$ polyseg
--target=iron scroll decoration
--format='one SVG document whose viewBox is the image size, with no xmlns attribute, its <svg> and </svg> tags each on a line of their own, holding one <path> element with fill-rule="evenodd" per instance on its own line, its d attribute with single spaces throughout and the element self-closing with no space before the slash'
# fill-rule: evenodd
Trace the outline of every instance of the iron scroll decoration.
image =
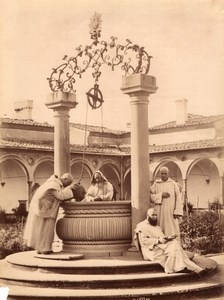
<svg viewBox="0 0 224 300">
<path fill-rule="evenodd" d="M 125 76 L 138 73 L 147 74 L 150 68 L 150 59 L 153 57 L 148 55 L 144 48 L 132 43 L 128 38 L 125 44 L 117 44 L 117 37 L 112 36 L 110 42 L 103 41 L 99 41 L 101 34 L 101 14 L 95 13 L 89 23 L 91 39 L 93 40 L 92 44 L 84 47 L 80 45 L 80 46 L 76 48 L 76 53 L 73 57 L 64 56 L 64 62 L 56 68 L 54 68 L 49 78 L 47 78 L 50 88 L 53 92 L 61 91 L 66 92 L 76 92 L 75 88 L 76 76 L 82 79 L 82 75 L 87 69 L 92 68 L 93 72 L 92 75 L 95 81 L 94 87 L 86 93 L 90 106 L 94 109 L 100 107 L 103 102 L 103 97 L 98 84 L 101 73 L 101 66 L 106 65 L 110 67 L 112 71 L 118 66 L 120 65 Z M 95 93 L 91 94 L 92 90 Z"/>
</svg>

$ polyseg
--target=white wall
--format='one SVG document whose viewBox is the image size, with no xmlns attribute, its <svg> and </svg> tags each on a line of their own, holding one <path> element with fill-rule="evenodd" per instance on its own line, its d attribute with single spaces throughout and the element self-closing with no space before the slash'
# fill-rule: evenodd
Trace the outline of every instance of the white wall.
<svg viewBox="0 0 224 300">
<path fill-rule="evenodd" d="M 17 139 L 30 141 L 53 142 L 54 134 L 53 132 L 40 131 L 32 130 L 27 130 L 21 129 L 15 128 L 17 129 L 11 128 L 1 128 L 0 133 L 1 131 L 1 138 L 6 139 Z"/>
<path fill-rule="evenodd" d="M 210 169 L 209 176 L 210 180 L 209 184 L 205 182 L 207 177 L 202 173 L 200 168 L 198 166 L 194 166 L 194 167 L 191 172 L 187 181 L 188 191 L 188 201 L 194 204 L 194 208 L 208 208 L 208 204 L 209 202 L 213 202 L 215 198 L 219 196 L 220 186 L 220 178 L 219 178 L 217 170 L 215 168 L 211 170 Z"/>
<path fill-rule="evenodd" d="M 215 129 L 213 128 L 210 128 L 206 129 L 198 129 L 186 131 L 173 132 L 154 134 L 150 134 L 149 137 L 149 144 L 151 145 L 155 144 L 156 145 L 161 145 L 179 143 L 194 141 L 213 139 L 215 138 Z"/>
<path fill-rule="evenodd" d="M 78 129 L 74 127 L 70 126 L 70 142 L 71 144 L 75 144 L 84 145 L 85 143 L 85 130 Z M 88 135 L 89 137 L 89 133 L 87 130 L 86 135 L 86 144 L 87 146 Z"/>
</svg>

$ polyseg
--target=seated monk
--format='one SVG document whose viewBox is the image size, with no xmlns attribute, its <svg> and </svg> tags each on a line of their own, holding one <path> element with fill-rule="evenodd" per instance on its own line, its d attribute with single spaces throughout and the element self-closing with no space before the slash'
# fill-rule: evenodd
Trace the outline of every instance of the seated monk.
<svg viewBox="0 0 224 300">
<path fill-rule="evenodd" d="M 137 224 L 135 231 L 134 242 L 138 250 L 141 251 L 144 260 L 149 260 L 153 262 L 161 265 L 166 273 L 172 273 L 184 271 L 191 271 L 195 273 L 198 277 L 208 274 L 210 270 L 202 268 L 189 259 L 187 255 L 176 238 L 176 235 L 170 236 L 169 237 L 165 236 L 161 229 L 161 227 L 157 225 L 157 216 L 156 212 L 154 208 L 150 208 L 147 212 L 147 219 Z"/>
</svg>

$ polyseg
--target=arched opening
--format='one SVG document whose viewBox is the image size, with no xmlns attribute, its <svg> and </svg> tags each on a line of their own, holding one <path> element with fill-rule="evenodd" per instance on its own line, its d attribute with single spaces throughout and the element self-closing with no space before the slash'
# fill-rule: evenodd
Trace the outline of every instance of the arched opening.
<svg viewBox="0 0 224 300">
<path fill-rule="evenodd" d="M 220 184 L 220 179 L 217 167 L 211 160 L 207 158 L 203 158 L 192 163 L 188 171 L 187 176 L 187 182 L 188 190 L 187 188 L 188 196 L 188 201 L 194 205 L 193 208 L 208 208 L 210 203 L 219 198 Z"/>
<path fill-rule="evenodd" d="M 125 174 L 124 181 L 124 185 L 123 183 L 124 189 L 124 200 L 130 200 L 131 198 L 131 170 L 130 170 Z"/>
<path fill-rule="evenodd" d="M 85 188 L 86 192 L 90 185 L 91 172 L 88 166 L 84 163 L 84 164 L 81 162 L 75 162 L 71 167 L 71 173 L 74 178 L 75 181 L 78 181 L 80 178 L 80 176 L 83 168 L 83 170 L 81 181 L 81 185 Z"/>
<path fill-rule="evenodd" d="M 5 210 L 6 213 L 12 213 L 12 209 L 16 208 L 20 205 L 18 201 L 24 201 L 24 202 L 28 201 L 28 178 L 27 180 L 28 175 L 27 171 L 24 165 L 20 162 L 15 159 L 8 159 L 0 163 L 0 178 L 1 176 L 0 197 L 1 200 L 0 205 L 1 209 Z"/>
<path fill-rule="evenodd" d="M 169 174 L 170 178 L 177 182 L 181 187 L 182 185 L 182 175 L 181 171 L 179 167 L 176 163 L 171 161 L 167 161 L 160 164 L 156 169 L 154 175 L 154 180 L 160 178 L 160 171 L 161 167 L 167 167 L 169 170 Z"/>
<path fill-rule="evenodd" d="M 120 191 L 121 193 L 120 184 L 120 179 L 118 178 L 118 174 L 116 169 L 115 168 L 115 167 L 110 164 L 104 164 L 100 169 L 100 170 L 104 175 L 107 179 L 114 187 L 115 188 L 116 200 L 119 200 L 120 198 Z"/>
<path fill-rule="evenodd" d="M 42 185 L 50 176 L 54 174 L 54 167 L 53 162 L 49 161 L 42 161 L 36 168 L 34 174 L 34 180 L 33 184 L 38 183 L 40 185 Z"/>
</svg>

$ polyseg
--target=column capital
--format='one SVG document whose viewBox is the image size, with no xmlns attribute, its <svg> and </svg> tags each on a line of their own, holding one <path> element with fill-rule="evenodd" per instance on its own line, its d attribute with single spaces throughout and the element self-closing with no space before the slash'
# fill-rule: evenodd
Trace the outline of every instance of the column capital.
<svg viewBox="0 0 224 300">
<path fill-rule="evenodd" d="M 48 96 L 47 102 L 45 104 L 49 109 L 60 110 L 69 110 L 73 108 L 75 108 L 78 103 L 76 100 L 76 95 L 73 93 L 58 91 L 57 92 L 51 93 Z"/>
<path fill-rule="evenodd" d="M 140 93 L 147 96 L 150 94 L 155 93 L 158 88 L 156 85 L 156 78 L 152 76 L 139 73 L 138 74 L 134 74 L 127 76 L 123 76 L 122 79 L 122 85 L 121 90 L 122 90 L 124 94 L 137 95 L 135 94 Z"/>
</svg>

